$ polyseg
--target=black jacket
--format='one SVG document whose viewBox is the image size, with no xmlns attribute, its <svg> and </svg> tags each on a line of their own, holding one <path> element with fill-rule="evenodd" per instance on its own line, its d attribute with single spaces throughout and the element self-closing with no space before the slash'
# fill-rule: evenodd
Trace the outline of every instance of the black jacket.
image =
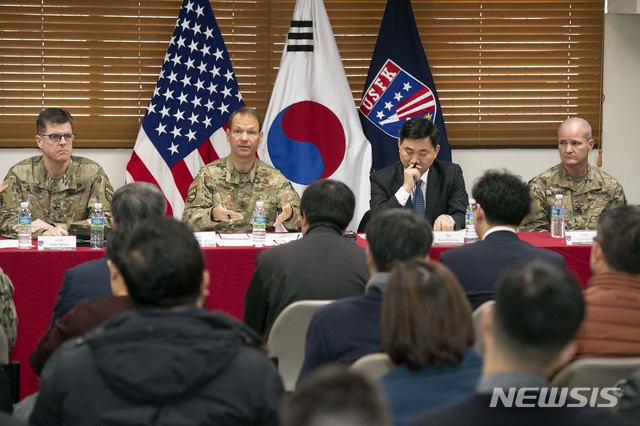
<svg viewBox="0 0 640 426">
<path fill-rule="evenodd" d="M 426 192 L 426 207 L 425 216 L 432 226 L 438 216 L 445 214 L 452 216 L 455 221 L 455 229 L 464 229 L 466 207 L 468 203 L 468 197 L 461 168 L 458 164 L 435 160 L 429 170 Z M 399 161 L 370 175 L 371 189 L 370 209 L 372 218 L 377 212 L 390 208 L 398 208 L 402 207 L 396 199 L 395 194 L 404 182 L 404 168 Z M 410 198 L 405 207 L 412 208 L 411 200 Z"/>
<path fill-rule="evenodd" d="M 273 364 L 257 346 L 261 341 L 251 330 L 222 313 L 187 312 L 179 313 L 155 313 L 132 311 L 114 317 L 84 337 L 68 342 L 58 350 L 45 366 L 39 395 L 31 420 L 32 425 L 210 425 L 278 425 L 277 408 L 283 390 L 281 381 Z"/>
</svg>

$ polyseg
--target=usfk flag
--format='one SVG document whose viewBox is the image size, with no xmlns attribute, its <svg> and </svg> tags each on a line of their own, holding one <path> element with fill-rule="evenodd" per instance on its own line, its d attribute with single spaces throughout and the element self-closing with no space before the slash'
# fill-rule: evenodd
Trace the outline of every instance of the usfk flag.
<svg viewBox="0 0 640 426">
<path fill-rule="evenodd" d="M 300 195 L 306 186 L 319 179 L 329 178 L 342 181 L 352 189 L 356 198 L 356 210 L 349 229 L 356 230 L 362 216 L 369 208 L 370 189 L 369 176 L 371 165 L 371 147 L 364 135 L 328 17 L 322 0 L 297 0 L 277 77 L 264 122 L 265 141 L 258 151 L 260 158 L 276 167 L 293 183 Z"/>
<path fill-rule="evenodd" d="M 386 6 L 364 89 L 360 106 L 360 115 L 363 131 L 372 145 L 374 170 L 379 170 L 397 161 L 399 157 L 397 142 L 400 130 L 405 121 L 413 117 L 426 117 L 436 124 L 440 132 L 440 151 L 437 159 L 451 161 L 451 150 L 448 140 L 440 103 L 427 58 L 420 39 L 411 5 L 410 0 L 387 0 Z"/>
<path fill-rule="evenodd" d="M 143 120 L 131 158 L 126 168 L 126 182 L 143 181 L 155 184 L 163 191 L 168 203 L 168 213 L 180 220 L 189 185 L 202 166 L 229 154 L 230 150 L 225 134 L 230 113 L 244 105 L 226 48 L 208 0 L 183 0 L 179 15 L 154 91 Z"/>
</svg>

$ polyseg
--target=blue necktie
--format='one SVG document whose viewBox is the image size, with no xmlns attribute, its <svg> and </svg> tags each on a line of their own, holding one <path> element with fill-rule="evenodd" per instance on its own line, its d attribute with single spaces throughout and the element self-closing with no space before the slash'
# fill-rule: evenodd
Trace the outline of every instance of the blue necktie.
<svg viewBox="0 0 640 426">
<path fill-rule="evenodd" d="M 416 212 L 420 215 L 424 217 L 425 215 L 425 202 L 423 192 L 421 189 L 423 182 L 422 180 L 417 180 L 415 185 L 415 189 L 413 199 L 413 206 Z"/>
</svg>

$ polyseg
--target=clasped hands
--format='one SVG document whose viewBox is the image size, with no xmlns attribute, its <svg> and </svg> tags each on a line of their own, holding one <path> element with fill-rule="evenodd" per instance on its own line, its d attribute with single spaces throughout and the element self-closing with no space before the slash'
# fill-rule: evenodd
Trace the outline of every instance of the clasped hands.
<svg viewBox="0 0 640 426">
<path fill-rule="evenodd" d="M 38 220 L 33 221 L 31 225 L 31 232 L 35 233 L 43 229 L 46 230 L 41 234 L 44 236 L 64 236 L 68 235 L 68 231 L 60 227 L 55 226 L 48 223 L 40 219 L 36 219 Z"/>
</svg>

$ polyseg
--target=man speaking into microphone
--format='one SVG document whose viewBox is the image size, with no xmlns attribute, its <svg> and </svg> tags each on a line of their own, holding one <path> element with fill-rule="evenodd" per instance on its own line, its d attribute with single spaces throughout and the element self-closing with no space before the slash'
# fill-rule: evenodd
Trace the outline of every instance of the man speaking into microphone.
<svg viewBox="0 0 640 426">
<path fill-rule="evenodd" d="M 462 171 L 459 165 L 435 159 L 440 151 L 439 138 L 439 130 L 428 118 L 416 117 L 406 121 L 401 129 L 398 143 L 399 161 L 370 175 L 371 189 L 370 210 L 372 216 L 385 209 L 403 207 L 411 208 L 424 217 L 432 224 L 435 231 L 449 231 L 465 228 L 465 212 L 468 199 Z"/>
</svg>

